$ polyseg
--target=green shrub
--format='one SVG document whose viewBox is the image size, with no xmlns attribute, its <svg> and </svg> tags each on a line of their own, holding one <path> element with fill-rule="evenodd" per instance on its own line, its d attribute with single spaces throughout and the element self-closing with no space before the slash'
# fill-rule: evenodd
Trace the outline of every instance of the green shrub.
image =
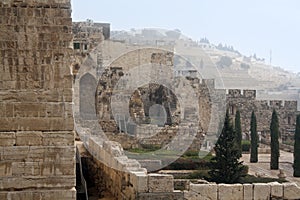
<svg viewBox="0 0 300 200">
<path fill-rule="evenodd" d="M 197 151 L 186 151 L 183 156 L 184 157 L 199 157 L 199 152 Z"/>
<path fill-rule="evenodd" d="M 145 144 L 141 144 L 141 147 L 144 149 L 151 151 L 155 151 L 161 149 L 161 146 L 159 145 Z"/>
<path fill-rule="evenodd" d="M 286 181 L 281 179 L 275 178 L 261 177 L 257 177 L 250 175 L 246 175 L 246 176 L 241 178 L 239 182 L 239 183 L 244 184 L 260 183 L 264 183 L 277 182 L 281 183 L 288 182 Z"/>
<path fill-rule="evenodd" d="M 242 143 L 242 151 L 245 152 L 249 152 L 250 151 L 251 143 L 251 142 L 247 140 L 243 140 Z"/>
</svg>

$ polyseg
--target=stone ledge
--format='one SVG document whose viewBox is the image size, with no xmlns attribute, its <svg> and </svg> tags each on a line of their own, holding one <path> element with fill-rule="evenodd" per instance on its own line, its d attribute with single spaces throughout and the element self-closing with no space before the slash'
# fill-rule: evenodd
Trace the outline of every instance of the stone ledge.
<svg viewBox="0 0 300 200">
<path fill-rule="evenodd" d="M 50 200 L 57 199 L 72 200 L 76 199 L 76 189 L 74 188 L 70 189 L 63 189 L 43 190 L 38 190 L 18 191 L 1 191 L 0 194 L 0 199 L 3 200 L 15 199 L 30 200 L 37 199 Z"/>
</svg>

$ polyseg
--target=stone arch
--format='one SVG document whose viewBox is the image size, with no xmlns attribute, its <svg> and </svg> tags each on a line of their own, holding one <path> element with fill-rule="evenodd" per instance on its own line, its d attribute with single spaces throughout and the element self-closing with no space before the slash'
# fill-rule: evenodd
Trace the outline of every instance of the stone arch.
<svg viewBox="0 0 300 200">
<path fill-rule="evenodd" d="M 96 119 L 96 106 L 95 100 L 97 84 L 97 80 L 89 73 L 87 73 L 81 77 L 80 80 L 80 90 L 79 88 L 80 96 L 80 107 L 79 109 L 81 118 L 87 120 L 92 120 Z"/>
</svg>

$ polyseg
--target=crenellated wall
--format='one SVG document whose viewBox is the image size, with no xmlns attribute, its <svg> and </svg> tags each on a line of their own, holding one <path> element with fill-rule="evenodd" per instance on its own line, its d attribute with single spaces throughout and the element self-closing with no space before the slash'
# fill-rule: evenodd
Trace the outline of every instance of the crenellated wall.
<svg viewBox="0 0 300 200">
<path fill-rule="evenodd" d="M 74 51 L 69 47 L 72 43 L 72 25 L 70 0 L 1 0 L 0 5 L 0 199 L 76 199 L 75 180 L 75 166 L 74 127 L 72 108 L 72 77 L 70 67 L 71 56 Z"/>
<path fill-rule="evenodd" d="M 237 110 L 240 110 L 241 114 L 241 119 L 242 129 L 244 133 L 249 133 L 250 129 L 250 124 L 252 111 L 254 111 L 256 115 L 257 119 L 257 130 L 263 133 L 267 136 L 270 129 L 271 117 L 274 109 L 277 111 L 279 119 L 280 129 L 281 134 L 284 139 L 288 139 L 295 128 L 296 118 L 297 112 L 297 101 L 293 101 L 271 100 L 272 101 L 264 100 L 256 100 L 256 90 L 227 90 L 227 106 L 233 119 Z"/>
</svg>

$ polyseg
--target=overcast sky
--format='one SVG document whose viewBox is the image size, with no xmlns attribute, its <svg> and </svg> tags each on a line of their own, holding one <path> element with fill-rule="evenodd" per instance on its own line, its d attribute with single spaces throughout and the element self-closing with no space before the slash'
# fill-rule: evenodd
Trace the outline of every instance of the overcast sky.
<svg viewBox="0 0 300 200">
<path fill-rule="evenodd" d="M 234 0 L 108 0 L 104 1 L 98 0 L 72 0 L 73 8 L 73 21 L 84 21 L 87 19 L 91 19 L 96 22 L 107 22 L 111 23 L 112 30 L 129 30 L 132 28 L 150 28 L 179 29 L 185 35 L 195 40 L 206 37 L 214 44 L 224 43 L 232 46 L 246 56 L 252 55 L 256 53 L 257 57 L 264 58 L 269 64 L 270 56 L 270 52 L 272 49 L 272 64 L 296 72 L 300 72 L 300 0 Z"/>
</svg>

